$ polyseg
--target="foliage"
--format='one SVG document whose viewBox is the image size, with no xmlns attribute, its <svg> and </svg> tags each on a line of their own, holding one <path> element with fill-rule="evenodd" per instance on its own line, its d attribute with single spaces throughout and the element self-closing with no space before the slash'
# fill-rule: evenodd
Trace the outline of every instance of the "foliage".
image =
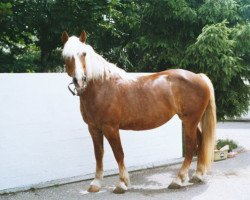
<svg viewBox="0 0 250 200">
<path fill-rule="evenodd" d="M 249 86 L 244 83 L 244 80 L 249 79 L 249 67 L 243 66 L 240 57 L 241 53 L 236 54 L 235 50 L 237 48 L 235 37 L 232 36 L 232 29 L 228 28 L 225 21 L 224 22 L 204 27 L 202 33 L 198 37 L 196 42 L 187 48 L 186 55 L 182 62 L 182 66 L 192 71 L 205 73 L 211 78 L 214 85 L 216 94 L 217 114 L 219 118 L 228 117 L 240 116 L 243 110 L 248 110 L 249 102 Z M 237 37 L 242 37 L 242 32 L 238 33 Z"/>
<path fill-rule="evenodd" d="M 237 117 L 248 110 L 250 95 L 249 87 L 250 67 L 250 0 L 164 0 L 158 1 L 146 0 L 142 1 L 136 0 L 75 0 L 71 1 L 63 0 L 3 0 L 0 4 L 0 72 L 44 72 L 63 71 L 60 50 L 62 45 L 60 39 L 62 31 L 66 30 L 71 35 L 78 35 L 84 28 L 88 33 L 88 42 L 108 60 L 129 71 L 138 71 L 151 72 L 180 67 L 196 72 L 206 73 L 212 80 L 215 87 L 218 115 L 219 119 Z"/>
<path fill-rule="evenodd" d="M 240 61 L 241 66 L 244 68 L 244 73 L 242 73 L 242 75 L 249 83 L 250 81 L 250 58 L 250 23 L 246 23 L 248 24 L 238 25 L 232 29 L 232 36 L 235 41 L 235 45 L 234 52 L 240 59 L 241 63 Z"/>
<path fill-rule="evenodd" d="M 139 32 L 137 36 L 130 45 L 128 49 L 128 53 L 133 64 L 133 66 L 137 66 L 136 71 L 157 71 L 166 69 L 169 66 L 173 66 L 178 65 L 180 60 L 184 55 L 184 50 L 194 40 L 199 31 L 196 23 L 197 19 L 197 15 L 194 9 L 191 8 L 185 0 L 179 0 L 177 1 L 161 1 L 161 4 L 157 1 L 148 1 L 148 5 L 144 6 L 144 10 L 139 28 Z"/>
<path fill-rule="evenodd" d="M 202 6 L 198 9 L 198 14 L 200 19 L 203 23 L 204 24 L 213 24 L 219 22 L 220 22 L 226 19 L 232 23 L 234 23 L 240 20 L 240 17 L 238 13 L 237 14 L 238 5 L 236 1 L 234 0 L 206 0 Z"/>
<path fill-rule="evenodd" d="M 7 15 L 12 13 L 11 8 L 12 7 L 10 3 L 8 3 L 0 2 L 0 20 L 2 23 L 3 18 Z"/>
<path fill-rule="evenodd" d="M 230 152 L 234 149 L 238 148 L 238 145 L 235 141 L 227 139 L 223 140 L 225 139 L 220 139 L 215 143 L 217 143 L 216 146 L 217 149 L 221 149 L 223 147 L 227 145 L 229 145 L 229 152 Z"/>
<path fill-rule="evenodd" d="M 243 20 L 247 20 L 249 23 L 250 15 L 250 0 L 237 0 L 237 2 L 239 5 L 239 13 L 241 17 Z"/>
</svg>

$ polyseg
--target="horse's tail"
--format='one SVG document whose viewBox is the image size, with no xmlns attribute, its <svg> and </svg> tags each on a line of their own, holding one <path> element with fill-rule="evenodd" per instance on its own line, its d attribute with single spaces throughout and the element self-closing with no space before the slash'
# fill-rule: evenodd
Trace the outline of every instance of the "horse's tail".
<svg viewBox="0 0 250 200">
<path fill-rule="evenodd" d="M 216 118 L 216 108 L 214 90 L 213 85 L 210 79 L 204 74 L 200 74 L 207 84 L 209 88 L 210 94 L 210 99 L 205 111 L 202 117 L 201 122 L 201 132 L 202 132 L 200 144 L 199 151 L 198 155 L 201 163 L 205 168 L 206 171 L 210 166 L 213 161 L 214 157 L 215 134 L 216 126 L 217 119 Z"/>
</svg>

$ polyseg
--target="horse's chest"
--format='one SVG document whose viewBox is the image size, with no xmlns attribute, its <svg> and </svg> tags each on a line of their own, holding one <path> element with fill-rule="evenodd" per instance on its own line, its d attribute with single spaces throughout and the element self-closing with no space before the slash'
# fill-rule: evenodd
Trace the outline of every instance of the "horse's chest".
<svg viewBox="0 0 250 200">
<path fill-rule="evenodd" d="M 89 103 L 85 104 L 87 103 L 82 103 L 81 106 L 81 113 L 83 118 L 86 123 L 90 123 L 94 121 L 96 117 L 97 112 L 96 108 L 92 105 L 87 104 Z"/>
<path fill-rule="evenodd" d="M 119 119 L 119 112 L 118 105 L 119 104 L 115 103 L 115 99 L 110 100 L 106 101 L 104 97 L 102 101 L 101 101 L 93 97 L 91 101 L 86 101 L 82 102 L 81 107 L 82 115 L 85 122 L 89 124 L 90 123 L 94 124 L 99 125 L 106 123 L 113 123 Z"/>
</svg>

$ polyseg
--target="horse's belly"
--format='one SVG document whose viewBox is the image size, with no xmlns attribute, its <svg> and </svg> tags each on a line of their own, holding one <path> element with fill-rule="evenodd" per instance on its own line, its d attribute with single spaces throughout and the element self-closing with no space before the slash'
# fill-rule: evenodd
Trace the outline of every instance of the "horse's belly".
<svg viewBox="0 0 250 200">
<path fill-rule="evenodd" d="M 126 120 L 121 121 L 120 125 L 120 129 L 127 130 L 146 130 L 156 128 L 162 125 L 168 121 L 172 118 L 174 114 L 168 113 L 158 113 L 157 115 L 153 115 L 151 116 L 145 113 L 140 116 L 135 117 L 133 116 L 127 117 Z"/>
<path fill-rule="evenodd" d="M 149 76 L 144 78 L 140 80 L 140 85 L 133 88 L 131 86 L 128 91 L 124 92 L 122 97 L 121 106 L 122 109 L 121 114 L 120 128 L 127 130 L 143 130 L 152 129 L 160 126 L 167 122 L 175 113 L 175 106 L 171 91 L 170 84 L 166 79 L 166 74 L 161 76 L 153 77 Z"/>
</svg>

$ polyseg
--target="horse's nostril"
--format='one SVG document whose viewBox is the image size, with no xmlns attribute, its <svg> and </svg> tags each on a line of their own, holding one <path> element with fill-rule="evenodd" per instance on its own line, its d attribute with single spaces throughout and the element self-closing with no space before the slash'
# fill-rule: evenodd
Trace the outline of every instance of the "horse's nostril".
<svg viewBox="0 0 250 200">
<path fill-rule="evenodd" d="M 74 76 L 73 81 L 74 82 L 72 83 L 77 84 L 77 80 Z"/>
</svg>

